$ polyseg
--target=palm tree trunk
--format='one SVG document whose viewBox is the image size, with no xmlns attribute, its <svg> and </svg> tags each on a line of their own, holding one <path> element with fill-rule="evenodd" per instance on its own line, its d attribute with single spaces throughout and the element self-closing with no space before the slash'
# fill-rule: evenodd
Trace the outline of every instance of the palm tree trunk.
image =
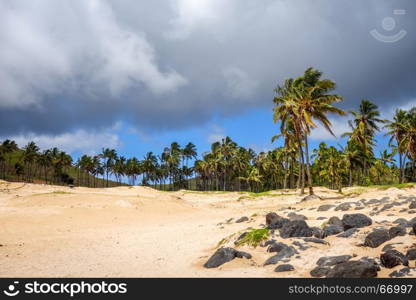
<svg viewBox="0 0 416 300">
<path fill-rule="evenodd" d="M 304 194 L 305 180 L 304 163 L 303 148 L 302 150 L 301 141 L 299 137 L 298 141 L 299 145 L 299 151 L 300 169 L 300 175 L 299 173 L 300 179 L 300 187 L 301 191 L 300 194 L 302 195 Z"/>
<path fill-rule="evenodd" d="M 313 190 L 311 173 L 310 170 L 309 160 L 309 156 L 308 141 L 306 133 L 305 136 L 305 147 L 306 165 L 306 169 L 308 180 L 309 195 L 313 195 L 314 194 Z"/>
</svg>

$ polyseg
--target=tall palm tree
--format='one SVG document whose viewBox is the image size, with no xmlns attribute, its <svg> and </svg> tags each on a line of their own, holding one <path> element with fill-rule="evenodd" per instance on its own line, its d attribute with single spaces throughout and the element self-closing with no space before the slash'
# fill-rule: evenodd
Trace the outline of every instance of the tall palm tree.
<svg viewBox="0 0 416 300">
<path fill-rule="evenodd" d="M 106 185 L 108 188 L 109 184 L 109 174 L 112 173 L 112 169 L 117 158 L 117 153 L 115 149 L 104 148 L 106 149 L 102 149 L 101 157 L 104 161 L 104 164 L 103 164 L 106 176 Z"/>
<path fill-rule="evenodd" d="M 352 132 L 348 132 L 343 134 L 343 136 L 349 136 L 352 141 L 356 142 L 360 146 L 363 153 L 363 167 L 364 175 L 368 177 L 368 162 L 374 155 L 373 151 L 373 147 L 375 143 L 374 138 L 376 133 L 380 130 L 379 123 L 383 123 L 386 122 L 378 117 L 380 117 L 380 113 L 378 109 L 378 106 L 368 100 L 363 99 L 361 103 L 358 111 L 350 111 L 354 118 L 353 120 L 349 122 Z"/>
<path fill-rule="evenodd" d="M 24 148 L 23 157 L 23 161 L 25 162 L 27 173 L 27 177 L 28 181 L 32 181 L 33 175 L 33 171 L 32 169 L 38 155 L 39 147 L 32 141 L 27 144 Z"/>
<path fill-rule="evenodd" d="M 402 142 L 406 132 L 407 111 L 401 109 L 397 109 L 393 118 L 393 121 L 388 121 L 386 126 L 385 126 L 388 130 L 387 135 L 390 135 L 391 137 L 389 141 L 389 145 L 392 146 L 393 139 L 394 141 L 395 139 L 397 147 L 397 151 L 399 155 L 399 170 L 400 168 L 399 177 L 399 183 L 403 183 L 404 177 L 404 168 L 406 155 L 404 155 L 405 151 L 404 145 Z"/>
<path fill-rule="evenodd" d="M 288 117 L 293 120 L 295 134 L 296 134 L 300 149 L 302 148 L 302 140 L 305 146 L 306 170 L 308 180 L 309 194 L 313 195 L 312 179 L 310 170 L 309 157 L 308 136 L 313 128 L 317 128 L 316 121 L 322 124 L 324 128 L 334 135 L 331 128 L 331 123 L 326 114 L 333 114 L 344 115 L 345 113 L 340 109 L 333 106 L 333 103 L 341 101 L 343 97 L 329 93 L 334 90 L 336 86 L 333 81 L 326 79 L 321 79 L 323 73 L 312 68 L 308 68 L 303 75 L 293 80 L 289 80 L 286 85 L 283 92 L 279 89 L 281 97 L 276 97 L 274 101 L 281 109 L 275 109 L 275 121 L 280 118 L 283 124 L 283 119 Z M 300 154 L 303 167 L 303 151 L 300 150 Z M 286 110 L 284 114 L 282 108 Z"/>
</svg>

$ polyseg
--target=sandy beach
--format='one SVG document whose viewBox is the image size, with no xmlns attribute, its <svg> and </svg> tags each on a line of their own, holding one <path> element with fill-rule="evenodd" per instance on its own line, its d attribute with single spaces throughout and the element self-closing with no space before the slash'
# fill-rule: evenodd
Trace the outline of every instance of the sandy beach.
<svg viewBox="0 0 416 300">
<path fill-rule="evenodd" d="M 300 203 L 302 197 L 293 190 L 285 192 L 275 191 L 262 196 L 235 192 L 194 192 L 190 191 L 164 192 L 145 187 L 120 187 L 104 189 L 97 189 L 78 187 L 74 188 L 20 183 L 10 183 L 2 181 L 0 187 L 0 277 L 256 277 L 310 277 L 309 271 L 316 266 L 316 261 L 322 256 L 350 255 L 355 258 L 368 257 L 378 258 L 385 244 L 395 244 L 394 248 L 404 253 L 416 243 L 415 235 L 398 236 L 376 248 L 362 247 L 365 236 L 376 227 L 391 227 L 398 218 L 409 220 L 416 216 L 409 208 L 409 202 L 416 194 L 416 188 L 399 189 L 395 188 L 384 189 L 368 188 L 359 195 L 355 194 L 343 197 L 334 191 L 317 187 L 316 192 L 321 198 Z M 202 266 L 216 250 L 219 242 L 225 238 L 224 246 L 234 247 L 233 240 L 248 228 L 261 228 L 265 223 L 265 214 L 275 212 L 283 217 L 292 211 L 306 216 L 308 225 L 319 227 L 332 216 L 342 217 L 346 213 L 362 213 L 372 218 L 373 225 L 362 228 L 350 238 L 331 236 L 325 238 L 329 245 L 309 243 L 307 249 L 301 250 L 290 261 L 295 271 L 274 273 L 275 265 L 263 266 L 264 261 L 272 255 L 262 247 L 255 248 L 244 246 L 235 249 L 251 253 L 252 259 L 235 259 L 217 268 L 207 269 Z M 400 270 L 404 266 L 397 266 L 391 269 L 381 268 L 378 277 L 386 277 L 395 270 Z M 289 245 L 296 241 L 304 242 L 298 238 L 281 238 L 277 235 L 275 239 Z M 362 199 L 382 199 L 386 202 L 363 205 Z M 371 215 L 386 203 L 396 203 L 393 207 Z M 350 202 L 349 209 L 334 211 L 337 205 Z M 327 211 L 317 211 L 318 206 L 330 204 L 335 206 Z M 410 260 L 411 271 L 408 276 L 415 277 L 415 260 Z M 234 222 L 242 216 L 247 216 L 250 220 L 239 223 Z M 343 193 L 353 192 L 354 188 L 348 188 Z"/>
</svg>

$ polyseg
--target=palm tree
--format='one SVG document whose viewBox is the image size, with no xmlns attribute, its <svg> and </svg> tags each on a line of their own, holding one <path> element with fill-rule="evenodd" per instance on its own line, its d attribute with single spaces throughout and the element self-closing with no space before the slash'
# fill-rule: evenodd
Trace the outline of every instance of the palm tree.
<svg viewBox="0 0 416 300">
<path fill-rule="evenodd" d="M 104 164 L 103 164 L 106 176 L 106 185 L 108 188 L 109 184 L 109 174 L 112 173 L 112 169 L 114 165 L 114 163 L 117 158 L 117 153 L 115 149 L 113 149 L 105 148 L 104 150 L 103 148 L 101 155 L 100 155 L 103 160 L 104 158 Z"/>
<path fill-rule="evenodd" d="M 304 75 L 294 80 L 289 80 L 283 89 L 276 89 L 282 97 L 276 97 L 274 101 L 280 109 L 275 109 L 275 122 L 280 119 L 282 121 L 288 117 L 293 120 L 294 131 L 298 141 L 300 150 L 300 155 L 302 162 L 302 166 L 304 165 L 303 160 L 302 141 L 304 141 L 306 161 L 306 171 L 308 179 L 309 194 L 313 195 L 312 179 L 310 170 L 309 157 L 308 136 L 313 128 L 317 128 L 315 120 L 322 124 L 324 128 L 334 135 L 331 128 L 332 125 L 327 116 L 329 113 L 341 115 L 345 114 L 342 110 L 332 105 L 335 102 L 341 101 L 342 97 L 338 95 L 328 93 L 334 90 L 336 86 L 333 81 L 326 79 L 321 80 L 322 72 L 309 67 L 304 73 Z M 283 108 L 287 112 L 282 112 Z"/>
<path fill-rule="evenodd" d="M 404 128 L 404 135 L 399 147 L 402 147 L 407 154 L 410 159 L 410 168 L 411 170 L 409 178 L 413 181 L 416 176 L 415 172 L 416 154 L 416 107 L 410 109 L 407 114 L 405 123 Z"/>
<path fill-rule="evenodd" d="M 0 145 L 0 161 L 2 161 L 3 167 L 2 165 L 3 173 L 3 179 L 5 179 L 6 173 L 6 162 L 7 160 L 9 167 L 11 164 L 11 158 L 12 158 L 11 154 L 19 149 L 15 141 L 7 139 Z"/>
<path fill-rule="evenodd" d="M 32 141 L 27 144 L 24 148 L 23 157 L 23 161 L 25 162 L 27 173 L 27 181 L 31 181 L 33 176 L 32 171 L 33 164 L 34 164 L 36 160 L 38 155 L 39 147 Z"/>
<path fill-rule="evenodd" d="M 349 124 L 353 131 L 342 134 L 345 136 L 349 136 L 351 140 L 357 143 L 360 147 L 363 154 L 363 166 L 364 176 L 368 176 L 368 162 L 374 155 L 372 150 L 375 143 L 374 138 L 375 134 L 380 130 L 378 123 L 384 123 L 385 121 L 379 118 L 380 114 L 377 105 L 369 101 L 364 99 L 361 103 L 358 111 L 350 111 L 354 118 Z"/>
<path fill-rule="evenodd" d="M 396 148 L 399 155 L 399 170 L 400 168 L 399 177 L 399 183 L 403 183 L 404 177 L 404 168 L 406 155 L 404 155 L 405 152 L 404 145 L 402 142 L 405 135 L 406 131 L 407 111 L 401 109 L 397 109 L 393 118 L 393 121 L 388 121 L 386 126 L 385 126 L 388 130 L 387 135 L 390 135 L 391 137 L 389 141 L 389 145 L 391 146 L 394 139 L 396 142 Z"/>
</svg>

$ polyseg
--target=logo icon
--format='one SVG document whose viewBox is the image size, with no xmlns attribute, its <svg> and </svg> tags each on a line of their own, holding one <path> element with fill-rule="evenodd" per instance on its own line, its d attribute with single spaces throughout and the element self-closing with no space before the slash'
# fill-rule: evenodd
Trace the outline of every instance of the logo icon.
<svg viewBox="0 0 416 300">
<path fill-rule="evenodd" d="M 398 33 L 391 35 L 386 35 L 379 32 L 375 29 L 374 29 L 370 31 L 370 33 L 374 38 L 381 42 L 388 43 L 394 43 L 401 40 L 402 39 L 406 36 L 407 32 L 407 31 L 402 29 Z M 390 32 L 394 30 L 396 27 L 396 22 L 394 18 L 392 17 L 385 17 L 382 21 L 382 27 L 386 32 Z M 406 14 L 406 10 L 402 9 L 397 9 L 393 11 L 394 16 L 395 15 L 404 15 Z"/>
<path fill-rule="evenodd" d="M 20 292 L 20 291 L 16 289 L 17 284 L 19 283 L 18 281 L 14 281 L 14 283 L 9 285 L 8 288 L 8 289 L 3 291 L 5 295 L 12 297 L 13 297 L 19 294 Z"/>
</svg>

